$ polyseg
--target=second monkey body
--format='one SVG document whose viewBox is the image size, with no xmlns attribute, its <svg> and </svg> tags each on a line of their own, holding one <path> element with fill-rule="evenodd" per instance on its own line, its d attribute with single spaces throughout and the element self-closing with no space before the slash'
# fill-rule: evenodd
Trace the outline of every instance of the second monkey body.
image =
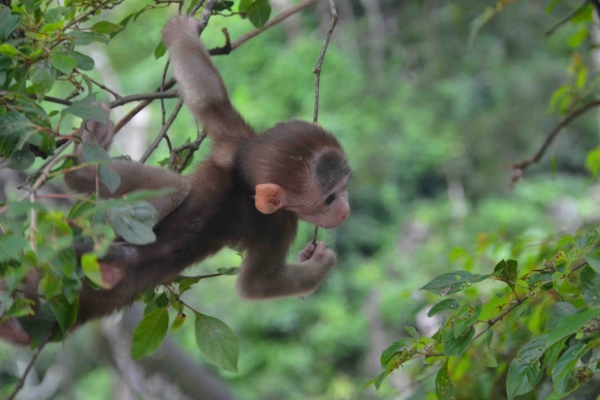
<svg viewBox="0 0 600 400">
<path fill-rule="evenodd" d="M 204 46 L 198 38 L 198 23 L 193 18 L 175 17 L 167 24 L 163 32 L 163 41 L 169 51 L 172 66 L 185 103 L 215 143 L 211 154 L 191 175 L 184 177 L 164 169 L 121 160 L 113 160 L 109 167 L 120 174 L 122 184 L 112 196 L 101 184 L 100 191 L 101 197 L 117 197 L 134 190 L 145 189 L 173 188 L 175 192 L 149 201 L 159 213 L 160 221 L 155 227 L 156 243 L 138 246 L 122 242 L 114 242 L 100 264 L 107 289 L 96 291 L 84 285 L 80 295 L 80 306 L 77 324 L 101 316 L 130 303 L 134 297 L 149 288 L 172 281 L 184 268 L 213 254 L 226 246 L 242 251 L 244 258 L 237 284 L 238 293 L 247 300 L 309 294 L 320 284 L 336 261 L 335 254 L 320 241 L 315 246 L 309 243 L 299 256 L 297 263 L 286 264 L 286 255 L 295 237 L 299 218 L 326 228 L 336 227 L 346 219 L 350 211 L 346 189 L 350 171 L 344 152 L 335 138 L 316 124 L 300 121 L 281 123 L 258 136 L 231 105 L 221 78 Z M 66 174 L 65 181 L 75 191 L 93 193 L 96 187 L 95 168 L 87 167 Z M 78 252 L 85 252 L 85 245 Z"/>
</svg>

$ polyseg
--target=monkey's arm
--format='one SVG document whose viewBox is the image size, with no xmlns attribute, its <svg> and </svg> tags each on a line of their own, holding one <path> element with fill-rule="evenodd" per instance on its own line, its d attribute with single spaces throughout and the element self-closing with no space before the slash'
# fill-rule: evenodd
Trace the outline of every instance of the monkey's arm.
<svg viewBox="0 0 600 400">
<path fill-rule="evenodd" d="M 190 17 L 178 16 L 168 22 L 163 31 L 163 42 L 169 51 L 169 55 L 174 75 L 179 84 L 179 89 L 187 105 L 197 120 L 201 121 L 207 134 L 217 142 L 235 142 L 239 145 L 243 139 L 251 138 L 255 132 L 241 117 L 231 104 L 221 77 L 211 60 L 209 53 L 198 37 L 198 21 Z"/>
<path fill-rule="evenodd" d="M 299 255 L 299 262 L 285 265 L 285 259 L 281 252 L 276 250 L 267 243 L 253 247 L 249 251 L 244 261 L 238 278 L 237 285 L 238 292 L 243 299 L 253 300 L 309 294 L 316 289 L 336 262 L 335 253 L 326 247 L 324 242 L 318 242 L 316 247 L 310 242 Z"/>
</svg>

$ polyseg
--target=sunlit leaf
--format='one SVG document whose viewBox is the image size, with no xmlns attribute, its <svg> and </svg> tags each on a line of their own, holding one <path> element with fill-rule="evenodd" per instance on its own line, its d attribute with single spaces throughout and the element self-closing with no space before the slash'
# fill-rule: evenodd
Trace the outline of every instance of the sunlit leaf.
<svg viewBox="0 0 600 400">
<path fill-rule="evenodd" d="M 444 296 L 458 292 L 469 286 L 470 284 L 479 282 L 488 278 L 491 275 L 475 275 L 465 271 L 456 271 L 444 274 L 436 278 L 421 288 L 420 290 L 426 290 L 439 295 Z"/>
</svg>

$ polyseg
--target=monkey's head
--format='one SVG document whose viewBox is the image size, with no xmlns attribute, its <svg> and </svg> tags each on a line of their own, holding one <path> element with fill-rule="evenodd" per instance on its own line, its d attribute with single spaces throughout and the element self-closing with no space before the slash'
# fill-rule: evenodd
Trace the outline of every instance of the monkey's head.
<svg viewBox="0 0 600 400">
<path fill-rule="evenodd" d="M 350 210 L 346 188 L 351 172 L 344 152 L 336 138 L 318 125 L 302 121 L 291 121 L 279 124 L 260 135 L 241 149 L 240 160 L 242 170 L 246 179 L 255 189 L 255 204 L 257 209 L 264 214 L 271 214 L 281 209 L 293 212 L 301 219 L 324 228 L 333 228 L 338 226 L 348 217 Z"/>
</svg>

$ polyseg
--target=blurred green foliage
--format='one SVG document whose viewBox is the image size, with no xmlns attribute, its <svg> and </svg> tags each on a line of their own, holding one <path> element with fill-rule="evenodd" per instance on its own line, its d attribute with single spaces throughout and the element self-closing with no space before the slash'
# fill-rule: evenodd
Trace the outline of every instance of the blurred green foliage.
<svg viewBox="0 0 600 400">
<path fill-rule="evenodd" d="M 527 169 L 524 179 L 511 187 L 512 170 L 505 166 L 532 156 L 558 121 L 597 98 L 598 84 L 591 32 L 593 7 L 572 1 L 531 2 L 421 1 L 378 0 L 379 13 L 356 0 L 338 6 L 341 18 L 323 66 L 319 123 L 337 135 L 349 156 L 354 172 L 350 189 L 352 217 L 336 231 L 320 234 L 340 252 L 340 263 L 317 293 L 303 300 L 292 299 L 244 304 L 236 298 L 231 276 L 200 281 L 181 298 L 196 309 L 226 321 L 240 341 L 238 373 L 219 372 L 243 399 L 369 399 L 374 398 L 457 399 L 540 398 L 559 398 L 578 388 L 569 398 L 582 399 L 597 395 L 597 271 L 594 229 L 598 219 L 598 122 L 592 110 L 564 128 L 539 163 Z M 313 69 L 330 16 L 308 11 L 300 16 L 300 31 L 280 25 L 257 36 L 227 56 L 214 58 L 237 108 L 259 131 L 287 118 L 312 118 L 314 91 Z M 20 131 L 11 136 L 3 129 L 3 143 L 17 151 L 2 154 L 16 166 L 29 167 L 31 144 L 45 153 L 55 149 L 53 127 L 78 127 L 77 114 L 52 113 L 65 107 L 39 102 L 43 95 L 65 98 L 74 89 L 68 73 L 72 60 L 94 80 L 103 81 L 99 70 L 86 70 L 66 45 L 64 57 L 17 45 L 19 54 L 0 46 L 0 67 L 19 56 L 33 67 L 26 73 L 9 70 L 35 99 L 16 96 L 4 104 L 3 119 L 10 112 L 40 118 L 41 133 L 20 140 Z M 165 59 L 155 59 L 161 28 L 177 6 L 167 9 L 149 1 L 128 1 L 92 17 L 88 24 L 111 41 L 103 47 L 115 72 L 122 94 L 149 92 L 158 87 Z M 117 383 L 105 362 L 84 357 L 86 367 L 75 371 L 74 392 L 88 399 L 112 399 L 110 391 L 96 389 Z M 461 291 L 442 282 L 437 289 L 457 302 L 431 319 L 428 307 L 447 299 L 419 289 L 438 276 L 459 270 L 488 278 L 467 280 Z M 223 46 L 222 26 L 236 39 L 253 27 L 246 19 L 213 17 L 203 37 L 209 48 Z M 18 376 L 12 361 L 19 351 L 0 344 L 0 393 L 9 393 Z M 60 228 L 67 215 L 40 205 L 38 228 L 47 237 L 73 236 Z M 183 112 L 168 133 L 176 146 L 195 137 L 193 119 Z M 239 264 L 239 255 L 227 250 L 197 267 L 199 273 L 211 273 L 219 268 Z M 187 321 L 172 336 L 200 360 L 193 323 Z M 62 256 L 70 260 L 69 239 L 43 264 L 31 261 L 34 252 L 23 252 L 23 263 L 50 270 Z M 12 232 L 26 239 L 30 204 L 9 213 Z M 74 262 L 60 264 L 62 288 L 76 288 L 78 270 L 63 267 Z M 470 345 L 460 338 L 477 335 L 507 309 L 513 310 Z M 160 129 L 161 112 L 158 103 L 150 105 L 153 135 Z M 66 341 L 86 350 L 89 328 Z M 45 372 L 60 349 L 50 348 L 38 365 Z M 302 225 L 296 251 L 309 240 L 312 228 Z M 378 391 L 364 385 L 383 371 L 384 379 Z M 169 155 L 164 143 L 149 159 L 156 163 Z M 62 40 L 48 27 L 45 47 Z M 126 26 L 116 35 L 103 30 L 113 27 L 100 21 Z M 49 280 L 42 289 L 53 295 L 57 287 Z M 265 9 L 249 22 L 263 24 Z M 102 231 L 102 242 L 112 239 L 109 227 Z M 571 17 L 545 37 L 545 33 L 567 16 Z M 102 101 L 112 97 L 95 88 Z M 46 18 L 37 30 L 56 22 Z M 24 302 L 14 312 L 29 312 Z M 64 285 L 66 275 L 73 278 L 72 285 Z M 167 100 L 167 112 L 175 101 Z"/>
</svg>

